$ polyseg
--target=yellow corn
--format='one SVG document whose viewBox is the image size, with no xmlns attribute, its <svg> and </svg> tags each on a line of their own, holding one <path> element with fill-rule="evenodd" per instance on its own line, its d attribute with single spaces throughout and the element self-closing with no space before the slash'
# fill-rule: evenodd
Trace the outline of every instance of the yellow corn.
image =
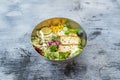
<svg viewBox="0 0 120 80">
<path fill-rule="evenodd" d="M 64 25 L 62 24 L 57 25 L 59 26 L 53 26 L 53 25 L 49 28 L 55 33 L 56 33 L 64 27 Z"/>
</svg>

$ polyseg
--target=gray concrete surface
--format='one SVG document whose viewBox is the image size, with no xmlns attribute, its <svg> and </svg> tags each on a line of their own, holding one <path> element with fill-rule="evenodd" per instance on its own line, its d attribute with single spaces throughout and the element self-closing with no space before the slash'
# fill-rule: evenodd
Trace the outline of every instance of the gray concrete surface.
<svg viewBox="0 0 120 80">
<path fill-rule="evenodd" d="M 120 0 L 0 0 L 0 80 L 120 80 Z M 88 42 L 86 47 L 84 51 L 79 57 L 78 59 L 70 64 L 66 64 L 60 65 L 45 60 L 39 56 L 32 47 L 30 43 L 30 36 L 31 32 L 36 24 L 43 20 L 52 17 L 66 17 L 74 20 L 80 23 L 86 31 L 88 36 Z"/>
</svg>

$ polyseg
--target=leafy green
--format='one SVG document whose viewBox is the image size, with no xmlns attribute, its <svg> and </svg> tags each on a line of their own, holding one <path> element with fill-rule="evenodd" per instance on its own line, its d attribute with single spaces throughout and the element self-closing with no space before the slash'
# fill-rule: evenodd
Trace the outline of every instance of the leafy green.
<svg viewBox="0 0 120 80">
<path fill-rule="evenodd" d="M 71 33 L 75 33 L 79 32 L 79 29 L 77 28 L 73 29 L 69 29 L 69 30 Z"/>
<path fill-rule="evenodd" d="M 52 39 L 56 40 L 57 38 L 57 36 L 52 36 Z"/>
<path fill-rule="evenodd" d="M 83 46 L 82 45 L 78 45 L 79 50 L 80 49 L 83 49 Z"/>
<path fill-rule="evenodd" d="M 69 35 L 69 33 L 75 33 L 79 32 L 79 29 L 77 28 L 72 28 L 71 26 L 71 22 L 70 21 L 66 21 L 64 25 L 64 26 L 63 30 L 64 34 Z"/>
<path fill-rule="evenodd" d="M 70 21 L 66 21 L 64 25 L 64 27 L 70 27 Z"/>
<path fill-rule="evenodd" d="M 62 53 L 56 52 L 49 52 L 48 54 L 47 52 L 45 56 L 44 54 L 45 57 L 51 60 L 56 60 L 54 59 L 58 60 L 62 60 L 66 59 L 69 55 L 71 53 L 67 52 L 60 52 Z"/>
<path fill-rule="evenodd" d="M 80 53 L 82 50 L 83 49 L 78 49 L 80 48 L 77 49 L 72 51 L 70 55 L 70 57 L 73 57 Z"/>
<path fill-rule="evenodd" d="M 65 31 L 64 34 L 69 35 L 70 31 Z"/>
<path fill-rule="evenodd" d="M 48 49 L 44 47 L 42 50 L 43 50 L 43 54 L 47 59 L 49 57 L 49 53 L 48 55 L 49 51 Z"/>
<path fill-rule="evenodd" d="M 62 31 L 65 33 L 63 34 L 69 35 L 70 32 L 69 31 L 67 27 L 64 27 Z"/>
<path fill-rule="evenodd" d="M 79 32 L 79 29 L 77 28 L 73 29 L 66 29 L 68 30 L 64 31 L 64 34 L 69 35 L 71 33 L 75 33 Z"/>
<path fill-rule="evenodd" d="M 61 52 L 59 55 L 59 59 L 66 59 L 69 55 L 71 53 L 67 52 Z"/>
<path fill-rule="evenodd" d="M 54 40 L 59 40 L 61 38 L 53 35 L 52 38 Z"/>
<path fill-rule="evenodd" d="M 51 45 L 49 48 L 51 52 L 56 52 L 58 49 L 56 45 Z"/>
<path fill-rule="evenodd" d="M 59 59 L 59 52 L 51 52 L 47 53 L 47 55 L 45 57 L 51 60 Z"/>
</svg>

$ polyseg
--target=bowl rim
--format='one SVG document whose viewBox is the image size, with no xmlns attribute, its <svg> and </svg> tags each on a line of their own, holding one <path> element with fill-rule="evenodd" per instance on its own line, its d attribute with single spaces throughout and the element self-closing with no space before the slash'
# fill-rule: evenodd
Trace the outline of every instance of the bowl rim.
<svg viewBox="0 0 120 80">
<path fill-rule="evenodd" d="M 40 56 L 41 57 L 45 59 L 46 60 L 54 62 L 64 62 L 65 60 L 65 62 L 70 60 L 73 59 L 78 56 L 82 53 L 83 53 L 84 50 L 87 44 L 88 40 L 87 33 L 86 32 L 80 24 L 81 23 L 79 23 L 76 21 L 69 18 L 63 17 L 51 17 L 53 18 L 48 18 L 41 21 L 36 25 L 34 27 L 31 32 L 30 38 L 30 42 L 36 53 L 38 53 Z M 32 35 L 33 32 L 36 27 L 43 22 L 48 20 L 52 20 L 50 19 L 65 19 L 69 20 L 78 24 L 83 31 L 85 35 L 85 39 L 86 41 L 84 46 L 81 52 L 78 52 L 80 53 L 70 58 L 61 60 L 51 60 L 47 58 L 46 58 L 37 52 L 33 46 L 32 43 L 31 39 Z"/>
</svg>

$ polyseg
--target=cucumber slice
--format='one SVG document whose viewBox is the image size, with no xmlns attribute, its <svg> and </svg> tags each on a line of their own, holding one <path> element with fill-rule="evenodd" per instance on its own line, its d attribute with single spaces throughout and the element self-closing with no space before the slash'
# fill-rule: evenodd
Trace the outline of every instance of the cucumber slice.
<svg viewBox="0 0 120 80">
<path fill-rule="evenodd" d="M 46 35 L 51 33 L 52 30 L 51 29 L 47 27 L 43 27 L 41 30 L 43 33 L 44 34 Z"/>
</svg>

